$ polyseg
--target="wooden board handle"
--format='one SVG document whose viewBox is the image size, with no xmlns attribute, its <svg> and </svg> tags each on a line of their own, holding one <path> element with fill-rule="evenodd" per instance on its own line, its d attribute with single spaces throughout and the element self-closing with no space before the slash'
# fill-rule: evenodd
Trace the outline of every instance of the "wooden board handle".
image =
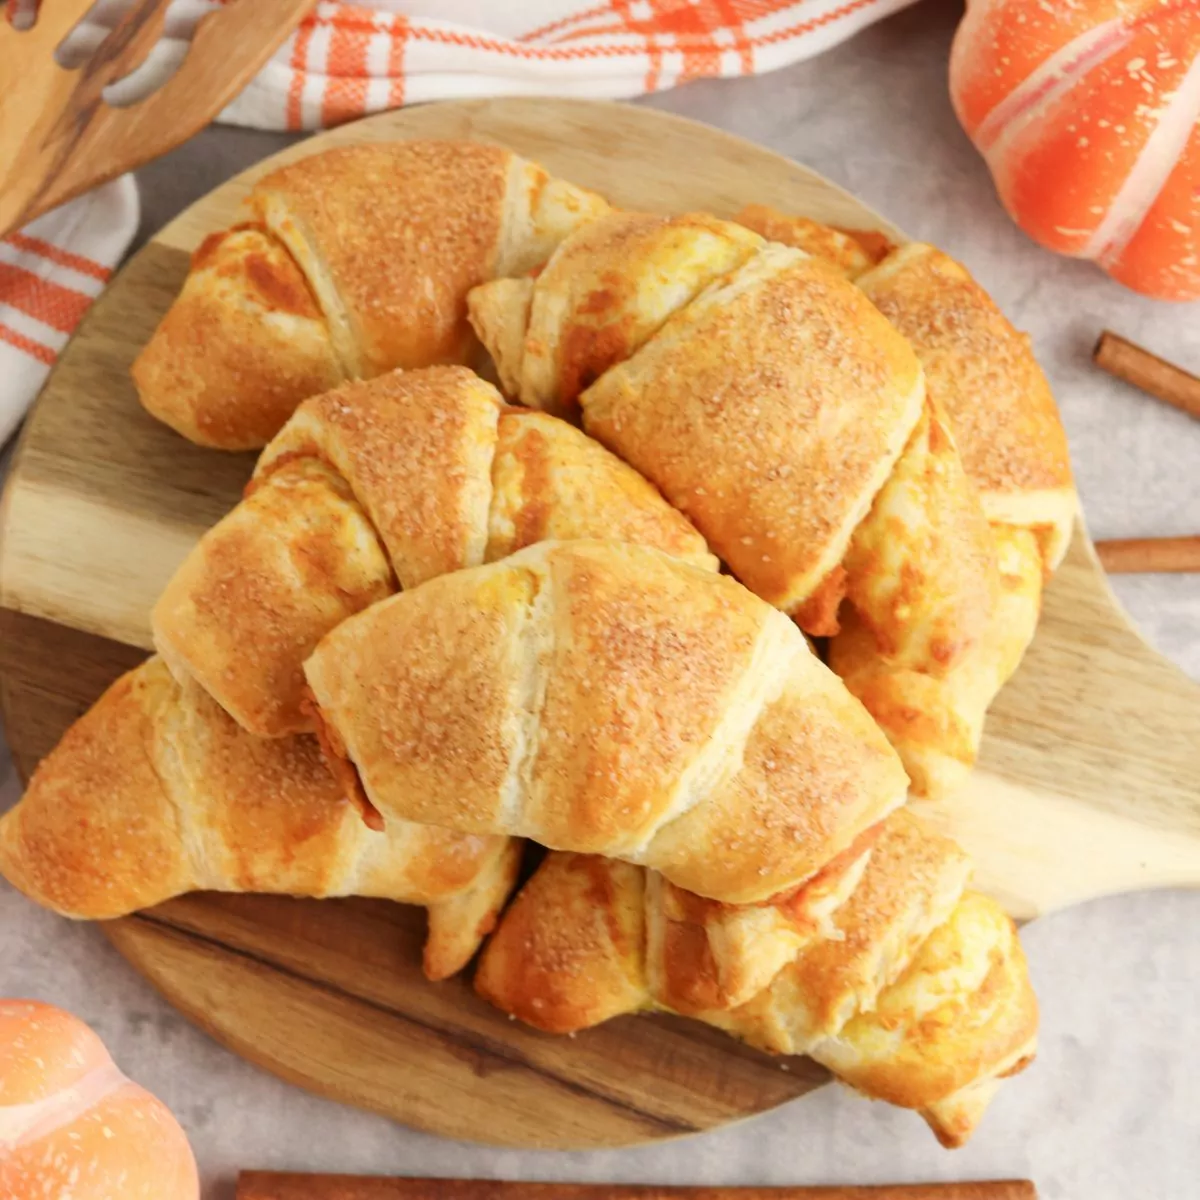
<svg viewBox="0 0 1200 1200">
<path fill-rule="evenodd" d="M 842 1186 L 812 1187 L 670 1187 L 590 1184 L 530 1183 L 504 1181 L 290 1174 L 268 1172 L 244 1172 L 239 1176 L 236 1200 L 1038 1200 L 1033 1183 L 1019 1180 L 871 1187 Z"/>
</svg>

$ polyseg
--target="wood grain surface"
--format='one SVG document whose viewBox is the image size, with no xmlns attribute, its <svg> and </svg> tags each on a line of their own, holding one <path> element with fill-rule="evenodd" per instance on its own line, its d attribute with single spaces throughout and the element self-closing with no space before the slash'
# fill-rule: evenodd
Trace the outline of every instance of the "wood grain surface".
<svg viewBox="0 0 1200 1200">
<path fill-rule="evenodd" d="M 399 137 L 472 137 L 504 143 L 625 206 L 671 211 L 698 207 L 729 216 L 751 200 L 847 226 L 898 231 L 842 191 L 790 161 L 711 129 L 649 110 L 588 102 L 507 100 L 429 106 L 376 117 L 304 142 L 223 186 L 170 224 L 128 264 L 90 313 L 60 360 L 27 425 L 0 509 L 0 702 L 17 765 L 26 774 L 79 712 L 150 646 L 148 612 L 163 584 L 200 533 L 236 501 L 253 460 L 198 449 L 149 418 L 136 403 L 127 367 L 182 283 L 190 250 L 207 233 L 236 219 L 239 201 L 261 171 L 332 144 Z M 679 1135 L 761 1112 L 816 1087 L 825 1075 L 802 1060 L 771 1060 L 699 1026 L 658 1018 L 628 1018 L 569 1040 L 547 1037 L 509 1022 L 476 1000 L 462 981 L 430 986 L 417 973 L 420 913 L 382 904 L 201 895 L 107 926 L 112 941 L 165 995 L 215 1036 L 269 1070 L 323 1093 L 450 1136 L 529 1146 L 610 1146 Z M 1097 895 L 1139 887 L 1200 883 L 1200 689 L 1145 645 L 1121 613 L 1082 529 L 1047 592 L 1043 622 L 1025 663 L 992 710 L 980 769 L 952 803 L 922 807 L 976 855 L 977 881 L 1023 918 Z"/>
<path fill-rule="evenodd" d="M 470 1141 L 549 1148 L 619 1146 L 685 1135 L 743 1118 L 801 1095 L 828 1079 L 826 1073 L 805 1059 L 771 1059 L 739 1045 L 717 1031 L 683 1019 L 627 1017 L 570 1038 L 545 1035 L 510 1020 L 474 995 L 465 976 L 432 986 L 419 972 L 425 915 L 419 910 L 376 901 L 295 901 L 276 897 L 205 895 L 188 896 L 106 927 L 117 948 L 183 1012 L 236 1051 L 274 1073 L 332 1098 L 391 1115 L 416 1127 Z"/>
<path fill-rule="evenodd" d="M 182 65 L 158 89 L 135 104 L 116 107 L 104 101 L 105 88 L 134 72 L 145 61 L 161 36 L 169 0 L 136 0 L 128 5 L 114 28 L 82 64 L 70 69 L 56 63 L 55 51 L 93 5 L 93 0 L 55 0 L 41 5 L 33 28 L 19 31 L 0 17 L 0 80 L 4 80 L 4 120 L 0 122 L 0 236 L 75 196 L 147 162 L 178 145 L 207 125 L 244 86 L 310 9 L 316 0 L 231 0 L 198 22 Z"/>
<path fill-rule="evenodd" d="M 681 1187 L 511 1182 L 507 1181 L 288 1174 L 268 1172 L 241 1172 L 235 1200 L 1038 1200 L 1033 1183 L 1020 1180 L 982 1181 L 922 1185 L 797 1187 Z"/>
</svg>

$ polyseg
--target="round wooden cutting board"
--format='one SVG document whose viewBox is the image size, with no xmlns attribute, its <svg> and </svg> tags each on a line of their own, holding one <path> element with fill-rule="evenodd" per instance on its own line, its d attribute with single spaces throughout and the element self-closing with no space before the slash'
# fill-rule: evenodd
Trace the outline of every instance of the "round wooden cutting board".
<svg viewBox="0 0 1200 1200">
<path fill-rule="evenodd" d="M 726 217 L 752 201 L 840 225 L 900 233 L 852 197 L 791 161 L 706 127 L 645 109 L 610 104 L 537 99 L 444 104 L 386 114 L 308 140 L 231 181 L 182 214 L 135 256 L 92 309 L 55 369 L 23 434 L 0 512 L 0 708 L 17 765 L 24 775 L 116 675 L 142 659 L 151 645 L 148 613 L 161 588 L 200 533 L 236 502 L 253 460 L 195 448 L 149 418 L 138 406 L 127 369 L 185 278 L 189 253 L 205 234 L 234 222 L 239 202 L 259 173 L 340 142 L 419 137 L 474 138 L 502 143 L 623 206 L 664 211 L 703 209 Z M 509 1021 L 477 999 L 463 979 L 431 986 L 418 971 L 422 912 L 380 902 L 326 902 L 199 894 L 105 926 L 110 939 L 171 1001 L 225 1044 L 287 1080 L 418 1127 L 458 1138 L 540 1148 L 615 1146 L 690 1133 L 764 1111 L 815 1088 L 826 1075 L 804 1059 L 772 1060 L 702 1026 L 666 1018 L 625 1018 L 571 1039 L 542 1035 Z M 1067 560 L 1050 585 L 1038 639 L 991 713 L 980 770 L 953 803 L 927 811 L 975 853 L 978 881 L 1023 918 L 1092 896 L 1138 887 L 1200 883 L 1200 689 L 1144 645 L 1120 612 L 1081 528 Z"/>
</svg>

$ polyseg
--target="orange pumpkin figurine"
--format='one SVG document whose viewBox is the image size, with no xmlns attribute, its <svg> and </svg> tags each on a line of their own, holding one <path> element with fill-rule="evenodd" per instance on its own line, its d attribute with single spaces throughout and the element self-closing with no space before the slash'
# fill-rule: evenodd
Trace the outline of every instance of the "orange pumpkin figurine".
<svg viewBox="0 0 1200 1200">
<path fill-rule="evenodd" d="M 185 1135 L 165 1105 L 121 1074 L 96 1034 L 80 1020 L 52 1006 L 32 1001 L 0 1001 L 0 1198 L 69 1197 L 80 1200 L 198 1200 L 199 1190 L 196 1166 Z"/>
<path fill-rule="evenodd" d="M 1017 222 L 1032 238 L 1061 253 L 1095 260 L 1118 281 L 1147 295 L 1174 300 L 1200 299 L 1200 4 L 1196 0 L 970 0 L 952 49 L 950 75 L 952 99 L 963 127 L 987 160 L 1002 201 Z"/>
</svg>

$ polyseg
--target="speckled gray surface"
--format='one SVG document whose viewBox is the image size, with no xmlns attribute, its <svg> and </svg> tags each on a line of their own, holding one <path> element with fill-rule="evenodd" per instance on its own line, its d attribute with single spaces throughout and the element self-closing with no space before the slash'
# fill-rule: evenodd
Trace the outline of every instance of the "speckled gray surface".
<svg viewBox="0 0 1200 1200">
<path fill-rule="evenodd" d="M 1176 892 L 1109 899 L 1042 920 L 1025 934 L 1044 1014 L 1041 1055 L 1032 1070 L 1006 1088 L 970 1147 L 952 1155 L 940 1150 L 917 1118 L 868 1103 L 832 1087 L 748 1124 L 681 1142 L 622 1152 L 563 1154 L 502 1151 L 441 1141 L 307 1095 L 271 1078 L 211 1042 L 163 1003 L 93 931 L 38 911 L 0 883 L 0 995 L 33 995 L 69 1007 L 96 1027 L 126 1070 L 166 1099 L 187 1128 L 202 1167 L 206 1200 L 228 1200 L 238 1166 L 363 1172 L 719 1184 L 900 1181 L 962 1177 L 1032 1176 L 1048 1200 L 1196 1200 L 1200 1186 L 1200 894 Z M 1018 323 L 1032 332 L 1063 407 L 1088 520 L 1095 536 L 1200 532 L 1200 426 L 1105 378 L 1088 364 L 1088 350 L 1098 330 L 1108 325 L 1192 368 L 1200 365 L 1200 306 L 1170 307 L 1135 298 L 1084 265 L 1055 259 L 1028 243 L 998 209 L 986 173 L 957 127 L 945 97 L 944 66 L 956 5 L 931 0 L 816 61 L 759 80 L 697 85 L 651 101 L 655 106 L 709 122 L 802 160 L 863 197 L 912 234 L 935 240 L 966 261 Z M 152 230 L 188 201 L 285 139 L 242 131 L 212 129 L 143 174 L 144 226 Z M 1200 577 L 1118 579 L 1117 590 L 1150 641 L 1200 680 Z M 6 757 L 0 754 L 0 809 L 19 793 Z"/>
</svg>

